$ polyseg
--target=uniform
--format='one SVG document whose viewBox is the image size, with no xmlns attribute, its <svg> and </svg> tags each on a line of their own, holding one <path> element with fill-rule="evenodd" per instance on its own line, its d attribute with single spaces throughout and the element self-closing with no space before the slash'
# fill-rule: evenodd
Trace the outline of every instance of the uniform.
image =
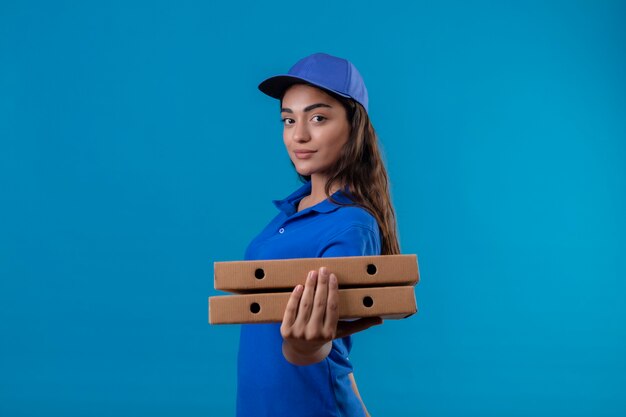
<svg viewBox="0 0 626 417">
<path fill-rule="evenodd" d="M 266 324 L 247 324 L 241 326 L 238 362 L 237 417 L 327 417 L 365 416 L 362 405 L 352 388 L 349 375 L 352 371 L 352 366 L 348 358 L 351 348 L 351 337 L 333 340 L 331 353 L 321 362 L 306 366 L 296 366 L 287 362 L 282 353 L 282 337 L 280 333 L 280 323 Z M 380 234 L 376 219 L 367 211 L 359 207 L 340 206 L 325 200 L 316 205 L 297 212 L 298 202 L 311 192 L 311 183 L 308 182 L 284 199 L 272 201 L 280 212 L 246 248 L 245 260 L 380 255 L 381 249 Z M 347 193 L 338 191 L 332 197 L 342 203 L 350 203 Z M 306 276 L 294 277 L 293 285 L 304 284 Z"/>
</svg>

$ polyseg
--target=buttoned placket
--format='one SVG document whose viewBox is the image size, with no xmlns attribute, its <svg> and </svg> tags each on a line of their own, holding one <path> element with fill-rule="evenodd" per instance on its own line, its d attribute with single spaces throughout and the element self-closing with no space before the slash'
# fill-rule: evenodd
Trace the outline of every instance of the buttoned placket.
<svg viewBox="0 0 626 417">
<path fill-rule="evenodd" d="M 298 219 L 303 216 L 308 214 L 311 212 L 313 212 L 312 207 L 310 207 L 306 209 L 299 212 L 295 212 L 288 216 L 278 229 L 277 232 L 281 235 L 285 233 L 287 223 L 291 222 Z"/>
</svg>

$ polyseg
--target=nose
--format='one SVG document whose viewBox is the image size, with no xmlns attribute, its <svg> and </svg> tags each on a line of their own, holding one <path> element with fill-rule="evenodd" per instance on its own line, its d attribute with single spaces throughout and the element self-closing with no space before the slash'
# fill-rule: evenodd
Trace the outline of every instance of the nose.
<svg viewBox="0 0 626 417">
<path fill-rule="evenodd" d="M 305 123 L 299 122 L 301 123 L 296 123 L 293 130 L 293 134 L 292 138 L 295 142 L 302 143 L 308 142 L 310 139 L 310 134 Z"/>
</svg>

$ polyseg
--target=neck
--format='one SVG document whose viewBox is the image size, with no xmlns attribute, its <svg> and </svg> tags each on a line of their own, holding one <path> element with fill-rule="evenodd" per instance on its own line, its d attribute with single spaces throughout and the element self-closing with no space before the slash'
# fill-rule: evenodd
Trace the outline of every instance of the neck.
<svg viewBox="0 0 626 417">
<path fill-rule="evenodd" d="M 311 193 L 309 197 L 309 204 L 313 205 L 318 203 L 328 198 L 330 196 L 325 193 L 325 186 L 328 180 L 327 176 L 313 174 L 311 177 Z M 340 189 L 340 185 L 334 184 L 330 191 L 330 195 Z"/>
<path fill-rule="evenodd" d="M 328 178 L 321 176 L 315 174 L 311 176 L 311 194 L 303 198 L 300 202 L 298 206 L 298 211 L 304 210 L 304 209 L 315 205 L 328 198 L 330 196 L 325 193 L 325 186 Z M 331 195 L 340 188 L 336 185 L 330 189 Z"/>
</svg>

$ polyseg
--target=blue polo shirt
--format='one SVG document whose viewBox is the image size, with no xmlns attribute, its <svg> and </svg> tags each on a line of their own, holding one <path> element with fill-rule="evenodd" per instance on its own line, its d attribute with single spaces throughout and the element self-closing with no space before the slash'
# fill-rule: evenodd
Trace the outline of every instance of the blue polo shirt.
<svg viewBox="0 0 626 417">
<path fill-rule="evenodd" d="M 331 352 L 326 359 L 316 364 L 305 366 L 296 366 L 287 362 L 282 353 L 282 337 L 280 333 L 280 323 L 241 325 L 238 366 L 237 417 L 287 417 L 365 416 L 362 405 L 353 390 L 348 376 L 353 369 L 348 357 L 351 349 L 351 336 L 334 340 Z M 297 213 L 297 203 L 312 190 L 308 182 L 284 199 L 273 201 L 279 211 L 278 215 L 251 241 L 245 252 L 245 260 L 379 255 L 381 250 L 379 229 L 375 219 L 369 212 L 359 207 L 335 205 L 327 199 Z M 338 191 L 332 197 L 343 204 L 351 201 L 346 193 Z M 293 277 L 293 286 L 304 283 L 306 277 Z"/>
</svg>

